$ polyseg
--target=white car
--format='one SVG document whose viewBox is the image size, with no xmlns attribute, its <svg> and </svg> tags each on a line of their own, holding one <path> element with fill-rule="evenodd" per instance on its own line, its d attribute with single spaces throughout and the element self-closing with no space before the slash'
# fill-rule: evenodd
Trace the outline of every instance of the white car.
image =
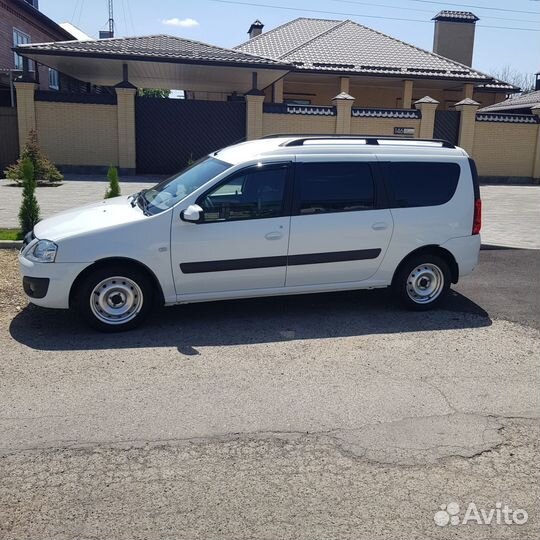
<svg viewBox="0 0 540 540">
<path fill-rule="evenodd" d="M 465 151 L 443 141 L 344 136 L 289 136 L 272 137 L 238 144 L 213 153 L 151 189 L 70 210 L 39 222 L 24 243 L 19 258 L 24 290 L 32 303 L 49 308 L 74 309 L 91 325 L 106 332 L 131 328 L 140 323 L 156 303 L 168 305 L 215 300 L 391 287 L 407 307 L 422 310 L 438 305 L 452 283 L 476 268 L 480 246 L 481 204 L 475 165 Z"/>
</svg>

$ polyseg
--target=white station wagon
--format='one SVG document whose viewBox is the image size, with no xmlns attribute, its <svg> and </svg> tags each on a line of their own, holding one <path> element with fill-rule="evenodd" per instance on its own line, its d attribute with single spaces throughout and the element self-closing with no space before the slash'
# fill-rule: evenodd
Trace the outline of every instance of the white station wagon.
<svg viewBox="0 0 540 540">
<path fill-rule="evenodd" d="M 480 248 L 481 204 L 475 165 L 465 151 L 444 141 L 344 136 L 286 136 L 266 138 L 234 145 L 211 154 L 180 173 L 147 190 L 70 210 L 39 222 L 26 239 L 19 258 L 24 290 L 32 303 L 49 308 L 73 309 L 91 325 L 106 332 L 133 328 L 148 315 L 153 306 L 253 297 L 392 287 L 399 300 L 410 309 L 424 310 L 439 304 L 451 285 L 476 267 Z"/>
</svg>

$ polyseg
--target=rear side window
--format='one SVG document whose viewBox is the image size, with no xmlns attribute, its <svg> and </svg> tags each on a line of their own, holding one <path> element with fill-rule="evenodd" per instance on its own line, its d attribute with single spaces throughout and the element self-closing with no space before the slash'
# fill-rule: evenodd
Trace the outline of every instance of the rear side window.
<svg viewBox="0 0 540 540">
<path fill-rule="evenodd" d="M 324 213 L 356 211 L 374 208 L 374 183 L 369 163 L 359 162 L 314 162 L 310 163 L 299 163 L 296 168 L 295 213 L 301 215 Z"/>
<path fill-rule="evenodd" d="M 416 207 L 435 206 L 444 204 L 452 198 L 456 190 L 459 181 L 460 169 L 459 165 L 455 163 L 429 162 L 385 162 L 383 166 L 388 187 L 391 205 L 393 207 Z"/>
</svg>

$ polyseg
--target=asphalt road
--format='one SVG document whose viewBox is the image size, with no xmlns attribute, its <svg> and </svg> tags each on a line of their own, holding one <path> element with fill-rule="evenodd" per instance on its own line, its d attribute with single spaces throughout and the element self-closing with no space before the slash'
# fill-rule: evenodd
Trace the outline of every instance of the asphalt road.
<svg viewBox="0 0 540 540">
<path fill-rule="evenodd" d="M 144 329 L 120 335 L 98 335 L 82 327 L 66 313 L 27 308 L 16 311 L 17 298 L 3 309 L 6 323 L 0 330 L 0 538 L 8 540 L 89 539 L 329 539 L 537 539 L 539 479 L 538 475 L 540 351 L 538 324 L 540 251 L 483 250 L 480 265 L 474 276 L 462 280 L 441 311 L 419 314 L 397 310 L 385 292 L 374 291 L 177 306 L 159 311 Z M 500 503 L 528 511 L 529 521 L 522 525 L 477 524 L 437 526 L 434 514 L 451 501 L 460 504 L 460 518 L 470 502 L 487 511 Z M 3 296 L 11 285 L 4 275 Z"/>
</svg>

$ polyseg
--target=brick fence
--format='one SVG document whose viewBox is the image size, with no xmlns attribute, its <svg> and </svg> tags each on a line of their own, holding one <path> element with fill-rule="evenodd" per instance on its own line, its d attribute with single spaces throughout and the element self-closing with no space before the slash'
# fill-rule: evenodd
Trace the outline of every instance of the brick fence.
<svg viewBox="0 0 540 540">
<path fill-rule="evenodd" d="M 123 174 L 136 173 L 135 88 L 116 88 L 116 96 L 77 96 L 46 92 L 37 92 L 34 83 L 17 82 L 15 86 L 17 93 L 19 146 L 23 148 L 29 129 L 36 129 L 41 144 L 53 162 L 72 171 L 103 168 L 113 165 L 118 166 Z M 354 98 L 342 92 L 326 106 L 296 105 L 281 103 L 264 103 L 264 95 L 246 94 L 246 139 L 252 139 L 275 133 L 320 134 L 390 135 L 399 134 L 419 138 L 433 138 L 437 101 L 427 96 L 416 102 L 413 109 L 383 109 L 354 107 Z M 454 106 L 460 115 L 459 143 L 477 162 L 479 174 L 484 177 L 540 178 L 540 108 L 533 109 L 533 115 L 478 113 L 479 104 L 471 99 L 465 99 Z M 202 126 L 209 131 L 213 126 Z"/>
</svg>

